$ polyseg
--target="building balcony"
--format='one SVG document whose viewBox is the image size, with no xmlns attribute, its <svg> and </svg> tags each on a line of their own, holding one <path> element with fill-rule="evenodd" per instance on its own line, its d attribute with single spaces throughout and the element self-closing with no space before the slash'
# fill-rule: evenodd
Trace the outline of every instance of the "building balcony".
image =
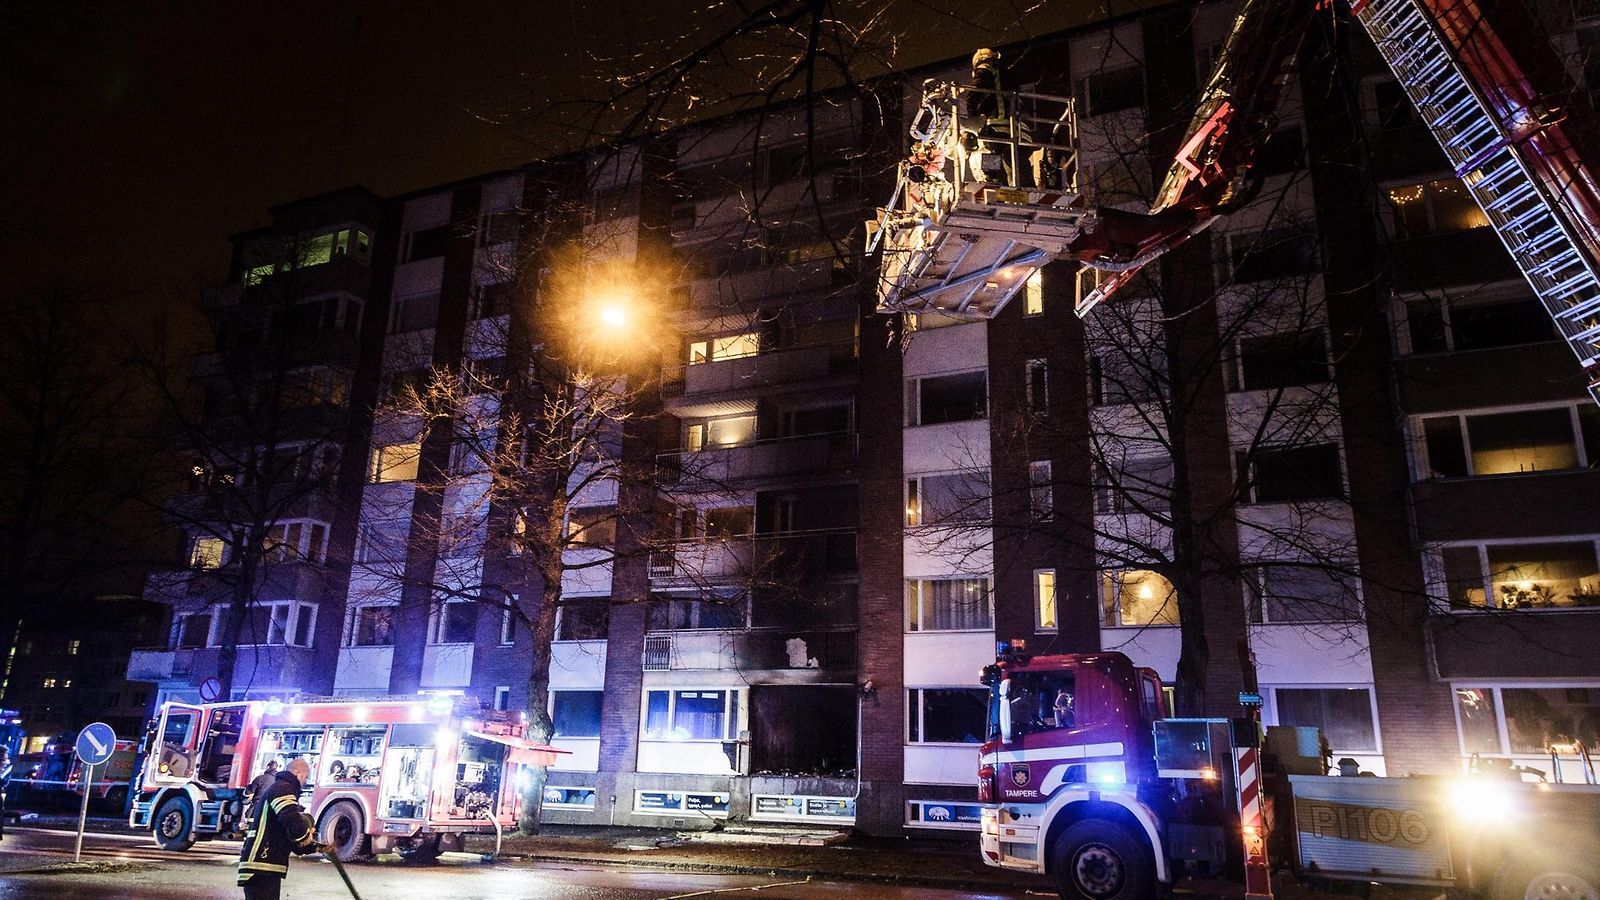
<svg viewBox="0 0 1600 900">
<path fill-rule="evenodd" d="M 818 630 L 761 629 L 757 630 L 718 630 L 662 632 L 649 634 L 645 637 L 641 666 L 644 671 L 735 670 L 746 673 L 756 670 L 775 674 L 769 681 L 806 681 L 836 678 L 841 673 L 854 673 L 857 663 L 857 637 L 854 629 Z"/>
<path fill-rule="evenodd" d="M 857 456 L 858 441 L 855 433 L 833 433 L 757 441 L 741 445 L 660 454 L 657 458 L 658 479 L 663 484 L 684 487 L 700 484 L 725 486 L 731 483 L 847 471 L 854 466 Z"/>
<path fill-rule="evenodd" d="M 673 542 L 651 550 L 649 557 L 649 573 L 652 581 L 702 583 L 756 574 L 772 576 L 789 571 L 820 572 L 838 572 L 855 571 L 856 563 L 856 529 L 821 529 L 817 530 L 762 534 Z"/>
<path fill-rule="evenodd" d="M 234 683 L 240 691 L 246 686 L 263 691 L 281 689 L 325 693 L 331 685 L 330 674 L 316 666 L 314 651 L 309 648 L 274 645 L 248 645 L 237 648 Z M 209 647 L 192 649 L 143 648 L 131 651 L 127 672 L 129 681 L 171 682 L 198 685 L 217 674 L 220 648 Z"/>
<path fill-rule="evenodd" d="M 1600 508 L 1600 472 L 1577 469 L 1560 471 L 1432 480 L 1414 484 L 1411 488 L 1413 511 L 1419 539 L 1426 542 L 1511 539 L 1542 535 L 1585 534 L 1594 531 L 1595 510 Z"/>
<path fill-rule="evenodd" d="M 1588 679 L 1600 678 L 1600 659 L 1593 651 L 1600 642 L 1600 606 L 1554 610 L 1485 610 L 1442 614 L 1432 617 L 1429 624 L 1439 677 L 1444 680 L 1545 678 Z"/>
<path fill-rule="evenodd" d="M 696 404 L 713 395 L 724 395 L 801 382 L 820 380 L 853 372 L 856 366 L 858 353 L 854 342 L 836 343 L 769 350 L 754 355 L 665 368 L 663 372 L 663 392 L 668 398 L 668 410 L 681 415 L 690 412 Z"/>
<path fill-rule="evenodd" d="M 1412 355 L 1396 360 L 1396 380 L 1402 408 L 1406 413 L 1417 414 L 1530 404 L 1586 397 L 1582 374 L 1570 350 L 1561 341 L 1553 341 L 1473 350 Z"/>
<path fill-rule="evenodd" d="M 1388 245 L 1394 262 L 1395 288 L 1402 292 L 1414 292 L 1454 285 L 1469 285 L 1520 279 L 1521 275 L 1496 234 L 1489 227 L 1393 241 Z"/>
<path fill-rule="evenodd" d="M 164 682 L 180 676 L 186 676 L 192 668 L 194 650 L 175 650 L 162 647 L 149 648 L 135 648 L 130 653 L 126 676 L 129 681 Z"/>
</svg>

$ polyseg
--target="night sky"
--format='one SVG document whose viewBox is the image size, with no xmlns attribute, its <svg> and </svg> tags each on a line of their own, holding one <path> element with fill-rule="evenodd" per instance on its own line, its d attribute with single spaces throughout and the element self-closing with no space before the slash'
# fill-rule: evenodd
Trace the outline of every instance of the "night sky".
<svg viewBox="0 0 1600 900">
<path fill-rule="evenodd" d="M 543 97 L 575 94 L 620 66 L 610 60 L 702 32 L 733 14 L 726 5 L 663 0 L 654 3 L 569 0 L 486 3 L 353 2 L 10 2 L 0 8 L 0 291 L 10 296 L 52 276 L 125 291 L 165 307 L 224 277 L 228 235 L 265 224 L 269 205 L 357 183 L 388 196 L 527 161 L 541 154 L 528 139 L 559 143 L 559 137 L 484 121 Z M 961 3 L 954 0 L 855 0 L 839 5 L 841 16 L 883 6 L 901 31 L 898 64 L 911 65 L 1054 29 L 1100 9 L 1100 3 Z"/>
</svg>

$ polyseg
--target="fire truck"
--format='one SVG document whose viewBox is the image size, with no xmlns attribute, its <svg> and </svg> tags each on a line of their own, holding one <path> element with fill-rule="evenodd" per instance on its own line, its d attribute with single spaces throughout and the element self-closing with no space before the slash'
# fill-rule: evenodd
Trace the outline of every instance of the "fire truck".
<svg viewBox="0 0 1600 900">
<path fill-rule="evenodd" d="M 335 846 L 342 861 L 393 850 L 408 859 L 430 859 L 447 850 L 459 850 L 468 833 L 495 833 L 516 823 L 522 788 L 532 776 L 531 767 L 552 765 L 561 750 L 526 740 L 523 725 L 503 713 L 482 713 L 446 696 L 413 700 L 355 700 L 304 702 L 255 701 L 195 705 L 172 702 L 163 705 L 147 733 L 129 823 L 132 828 L 149 831 L 162 849 L 184 851 L 200 840 L 242 838 L 250 811 L 249 785 L 274 761 L 281 772 L 292 760 L 303 759 L 311 768 L 300 802 L 316 823 L 318 840 Z"/>
<path fill-rule="evenodd" d="M 989 865 L 1049 875 L 1067 900 L 1138 900 L 1155 896 L 1186 874 L 1244 877 L 1247 898 L 1271 898 L 1274 872 L 1289 872 L 1307 881 L 1424 886 L 1492 900 L 1600 897 L 1600 785 L 1522 782 L 1514 771 L 1449 778 L 1383 778 L 1327 774 L 1325 744 L 1313 728 L 1260 729 L 1255 719 L 1169 719 L 1158 674 L 1115 652 L 1030 657 L 1021 641 L 1000 643 L 997 661 L 982 672 L 990 696 L 987 740 L 980 748 L 981 853 Z"/>
</svg>

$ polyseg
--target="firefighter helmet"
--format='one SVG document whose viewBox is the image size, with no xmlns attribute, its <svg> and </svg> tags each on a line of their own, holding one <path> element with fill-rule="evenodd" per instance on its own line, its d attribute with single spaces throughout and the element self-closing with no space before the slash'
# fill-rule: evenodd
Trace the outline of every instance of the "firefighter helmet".
<svg viewBox="0 0 1600 900">
<path fill-rule="evenodd" d="M 997 63 L 1000 57 L 998 52 L 990 48 L 980 48 L 974 54 L 971 61 L 971 68 L 975 71 L 984 66 L 991 66 Z"/>
</svg>

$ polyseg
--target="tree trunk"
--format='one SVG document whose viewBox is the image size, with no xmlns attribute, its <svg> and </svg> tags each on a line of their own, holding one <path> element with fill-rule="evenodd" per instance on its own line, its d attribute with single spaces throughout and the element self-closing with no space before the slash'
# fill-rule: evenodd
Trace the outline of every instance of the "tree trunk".
<svg viewBox="0 0 1600 900">
<path fill-rule="evenodd" d="M 551 648 L 555 637 L 557 614 L 562 597 L 562 578 L 564 566 L 559 535 L 565 527 L 566 507 L 565 497 L 558 496 L 551 506 L 547 530 L 551 539 L 543 568 L 540 604 L 532 620 L 530 647 L 531 670 L 529 680 L 527 738 L 547 745 L 554 735 L 554 724 L 550 714 L 550 676 Z M 538 766 L 535 770 L 523 798 L 519 830 L 525 834 L 536 835 L 540 829 L 544 788 L 548 780 L 548 767 Z"/>
</svg>

